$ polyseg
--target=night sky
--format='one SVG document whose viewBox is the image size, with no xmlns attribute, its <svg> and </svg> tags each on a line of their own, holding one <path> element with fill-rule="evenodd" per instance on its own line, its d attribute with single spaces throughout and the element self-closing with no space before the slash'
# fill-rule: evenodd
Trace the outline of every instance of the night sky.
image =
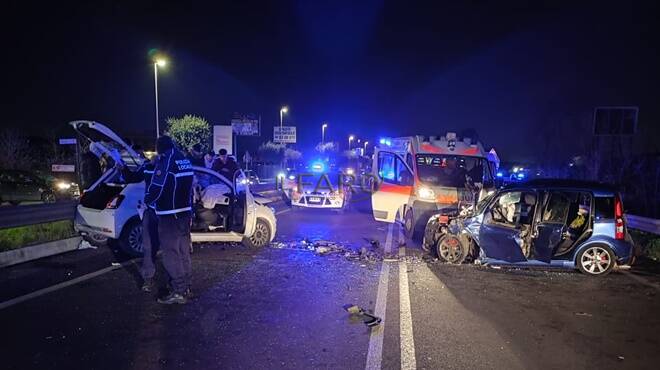
<svg viewBox="0 0 660 370">
<path fill-rule="evenodd" d="M 16 126 L 37 134 L 53 129 L 66 132 L 65 122 L 75 119 L 91 119 L 106 123 L 125 136 L 148 136 L 154 133 L 153 66 L 147 51 L 155 47 L 168 55 L 171 63 L 161 71 L 159 81 L 161 121 L 170 115 L 199 114 L 214 124 L 228 124 L 233 112 L 262 114 L 264 139 L 269 139 L 281 104 L 291 107 L 286 122 L 297 126 L 302 145 L 319 142 L 321 121 L 329 121 L 328 137 L 343 141 L 348 133 L 372 139 L 381 135 L 435 134 L 474 128 L 487 145 L 496 147 L 504 159 L 534 159 L 539 154 L 534 150 L 552 117 L 584 114 L 601 105 L 635 105 L 640 107 L 640 128 L 647 150 L 658 150 L 659 82 L 657 7 L 624 2 L 608 5 L 598 1 L 577 6 L 570 2 L 545 5 L 523 2 L 442 2 L 336 1 L 260 2 L 244 1 L 170 4 L 159 1 L 114 2 L 108 1 L 76 4 L 12 2 L 4 6 L 3 126 Z"/>
</svg>

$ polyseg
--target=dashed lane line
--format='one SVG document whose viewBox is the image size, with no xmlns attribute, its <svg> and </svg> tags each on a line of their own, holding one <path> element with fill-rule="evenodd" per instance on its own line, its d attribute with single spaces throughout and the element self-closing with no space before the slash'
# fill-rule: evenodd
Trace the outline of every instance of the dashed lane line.
<svg viewBox="0 0 660 370">
<path fill-rule="evenodd" d="M 369 370 L 381 369 L 383 341 L 385 326 L 385 319 L 387 299 L 389 279 L 389 274 L 390 266 L 388 262 L 383 262 L 381 266 L 381 271 L 379 277 L 379 281 L 374 314 L 383 320 L 381 324 L 371 330 L 366 364 L 365 368 Z M 391 253 L 392 245 L 392 239 L 393 225 L 389 224 L 384 249 L 386 254 Z"/>
</svg>

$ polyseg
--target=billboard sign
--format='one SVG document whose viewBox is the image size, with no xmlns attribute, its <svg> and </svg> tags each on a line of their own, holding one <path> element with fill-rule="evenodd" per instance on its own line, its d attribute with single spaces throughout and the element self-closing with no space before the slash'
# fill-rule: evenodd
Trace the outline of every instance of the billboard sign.
<svg viewBox="0 0 660 370">
<path fill-rule="evenodd" d="M 273 141 L 276 143 L 285 143 L 283 144 L 292 143 L 296 143 L 296 126 L 285 126 L 281 127 L 276 125 L 274 128 Z"/>
<path fill-rule="evenodd" d="M 232 126 L 226 125 L 213 125 L 213 150 L 217 153 L 221 149 L 226 149 L 229 154 L 233 154 L 232 137 Z"/>
<path fill-rule="evenodd" d="M 636 132 L 638 112 L 639 111 L 638 107 L 633 107 L 620 106 L 616 107 L 596 107 L 594 111 L 594 135 L 599 136 L 625 136 L 634 135 Z"/>
<path fill-rule="evenodd" d="M 236 135 L 243 136 L 260 136 L 260 119 L 256 116 L 252 114 L 244 115 L 240 115 L 235 113 L 231 121 L 232 130 Z"/>
</svg>

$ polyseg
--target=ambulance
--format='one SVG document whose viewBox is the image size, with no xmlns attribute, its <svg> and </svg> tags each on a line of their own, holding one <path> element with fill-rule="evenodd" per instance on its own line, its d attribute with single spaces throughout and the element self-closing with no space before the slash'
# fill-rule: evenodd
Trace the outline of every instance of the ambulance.
<svg viewBox="0 0 660 370">
<path fill-rule="evenodd" d="M 415 136 L 395 138 L 382 138 L 374 150 L 372 174 L 378 181 L 372 193 L 372 209 L 375 220 L 391 223 L 398 222 L 403 224 L 406 236 L 417 239 L 421 238 L 428 220 L 433 214 L 444 213 L 449 215 L 459 213 L 462 208 L 471 206 L 495 188 L 495 175 L 500 162 L 494 149 L 487 152 L 480 142 L 468 137 L 460 138 L 454 133 L 450 132 L 440 137 Z"/>
</svg>

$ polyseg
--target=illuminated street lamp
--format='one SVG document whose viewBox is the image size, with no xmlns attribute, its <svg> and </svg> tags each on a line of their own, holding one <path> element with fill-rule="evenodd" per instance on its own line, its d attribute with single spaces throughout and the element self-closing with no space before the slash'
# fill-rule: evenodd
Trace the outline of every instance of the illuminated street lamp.
<svg viewBox="0 0 660 370">
<path fill-rule="evenodd" d="M 369 142 L 367 141 L 365 141 L 364 144 L 364 153 L 366 156 L 367 146 Z"/>
<path fill-rule="evenodd" d="M 154 61 L 154 75 L 155 97 L 155 113 L 156 123 L 157 139 L 160 135 L 159 125 L 159 121 L 158 92 L 158 67 L 165 67 L 167 63 L 166 59 L 159 58 Z"/>
<path fill-rule="evenodd" d="M 283 118 L 283 114 L 288 113 L 288 108 L 287 106 L 283 106 L 280 110 L 280 134 L 282 134 Z"/>
<path fill-rule="evenodd" d="M 325 130 L 326 129 L 328 125 L 327 123 L 323 123 L 322 126 L 322 144 L 324 144 L 324 140 Z"/>
<path fill-rule="evenodd" d="M 351 143 L 354 139 L 354 136 L 352 135 L 349 136 L 348 145 L 348 150 L 352 149 L 351 148 Z"/>
</svg>

